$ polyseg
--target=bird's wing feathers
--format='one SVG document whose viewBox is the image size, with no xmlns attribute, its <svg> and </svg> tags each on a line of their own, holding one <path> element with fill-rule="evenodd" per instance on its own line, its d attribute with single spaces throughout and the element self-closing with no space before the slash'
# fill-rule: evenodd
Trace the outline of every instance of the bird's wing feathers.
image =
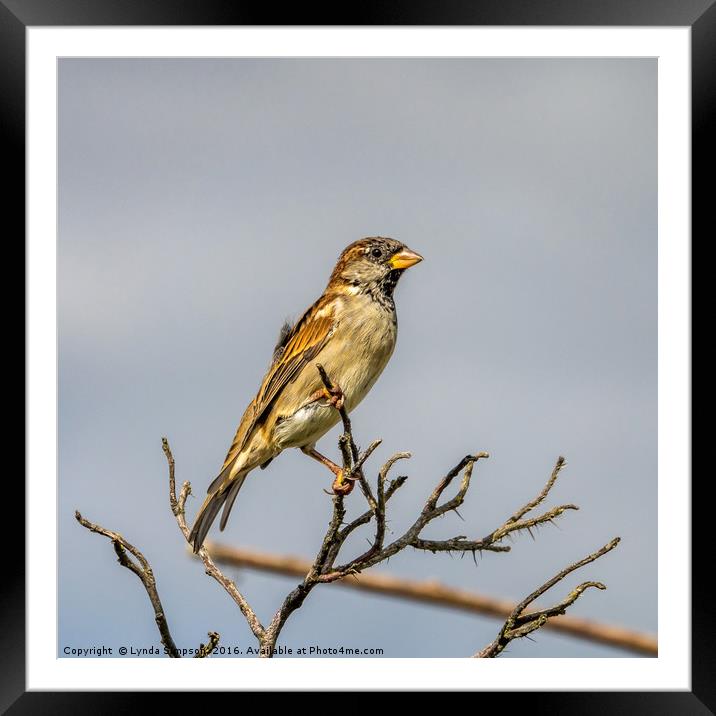
<svg viewBox="0 0 716 716">
<path fill-rule="evenodd" d="M 273 362 L 263 381 L 256 397 L 246 410 L 240 424 L 219 476 L 208 489 L 216 488 L 221 482 L 227 471 L 246 444 L 256 427 L 262 424 L 271 406 L 286 386 L 296 379 L 302 369 L 319 354 L 332 334 L 336 323 L 333 306 L 322 298 L 307 310 L 283 339 L 283 349 Z"/>
<path fill-rule="evenodd" d="M 289 334 L 282 354 L 269 370 L 259 391 L 256 402 L 258 420 L 282 390 L 297 376 L 301 369 L 319 353 L 332 333 L 335 323 L 332 308 L 316 305 L 303 316 Z"/>
<path fill-rule="evenodd" d="M 287 319 L 282 326 L 272 355 L 272 365 L 280 358 L 284 351 L 285 347 L 293 328 L 293 325 Z"/>
</svg>

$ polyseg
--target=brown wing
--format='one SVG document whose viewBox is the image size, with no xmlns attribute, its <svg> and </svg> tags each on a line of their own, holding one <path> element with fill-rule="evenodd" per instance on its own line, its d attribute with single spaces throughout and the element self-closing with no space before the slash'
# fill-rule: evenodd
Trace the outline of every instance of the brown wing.
<svg viewBox="0 0 716 716">
<path fill-rule="evenodd" d="M 322 297 L 306 311 L 293 327 L 285 339 L 283 351 L 272 364 L 264 379 L 257 395 L 245 412 L 223 466 L 219 475 L 209 488 L 210 491 L 220 484 L 227 471 L 246 444 L 256 428 L 261 425 L 272 405 L 284 388 L 292 382 L 306 365 L 318 355 L 332 333 L 335 323 L 333 305 Z"/>
</svg>

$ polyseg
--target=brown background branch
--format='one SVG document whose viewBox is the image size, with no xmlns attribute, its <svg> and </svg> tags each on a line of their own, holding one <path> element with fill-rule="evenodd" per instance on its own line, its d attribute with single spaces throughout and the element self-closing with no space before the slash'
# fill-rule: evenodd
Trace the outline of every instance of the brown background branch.
<svg viewBox="0 0 716 716">
<path fill-rule="evenodd" d="M 450 587 L 433 580 L 413 580 L 400 578 L 384 573 L 363 572 L 359 575 L 345 577 L 333 583 L 344 587 L 381 594 L 388 597 L 402 598 L 504 619 L 508 618 L 515 608 L 517 603 L 470 591 Z M 632 630 L 621 626 L 606 624 L 570 615 L 563 615 L 551 619 L 543 626 L 549 630 L 651 656 L 658 655 L 657 639 L 652 635 Z M 304 577 L 312 565 L 310 561 L 295 556 L 272 554 L 229 546 L 208 540 L 205 545 L 215 561 L 221 564 L 252 569 L 285 576 Z"/>
</svg>

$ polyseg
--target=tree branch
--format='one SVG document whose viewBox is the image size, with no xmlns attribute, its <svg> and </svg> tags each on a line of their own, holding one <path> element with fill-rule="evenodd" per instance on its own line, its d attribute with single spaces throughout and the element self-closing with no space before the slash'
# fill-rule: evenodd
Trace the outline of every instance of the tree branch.
<svg viewBox="0 0 716 716">
<path fill-rule="evenodd" d="M 181 658 L 181 655 L 171 635 L 165 613 L 159 596 L 153 571 L 148 561 L 143 554 L 120 534 L 107 529 L 86 519 L 76 509 L 75 514 L 76 520 L 84 527 L 93 532 L 107 537 L 112 543 L 120 565 L 132 571 L 140 580 L 144 586 L 154 611 L 155 619 L 160 635 L 161 642 L 165 648 L 166 653 L 172 658 Z M 215 632 L 209 632 L 209 647 L 200 646 L 197 657 L 206 657 L 218 643 L 219 635 Z M 128 553 L 137 560 L 139 564 L 131 559 Z"/>
<path fill-rule="evenodd" d="M 606 589 L 605 585 L 599 582 L 584 582 L 577 587 L 563 600 L 554 606 L 525 614 L 524 610 L 533 602 L 572 572 L 589 563 L 594 561 L 613 549 L 619 544 L 621 538 L 615 538 L 603 547 L 579 561 L 570 565 L 539 587 L 514 607 L 502 628 L 493 642 L 474 655 L 477 658 L 493 658 L 499 655 L 511 640 L 522 637 L 545 625 L 550 618 L 564 614 L 567 608 L 573 604 L 588 588 L 593 587 L 602 590 Z"/>
<path fill-rule="evenodd" d="M 318 584 L 337 582 L 383 562 L 408 547 L 433 552 L 508 552 L 510 547 L 500 543 L 507 536 L 552 521 L 568 510 L 577 510 L 573 504 L 560 505 L 535 516 L 529 516 L 547 497 L 565 463 L 561 456 L 542 491 L 532 500 L 521 507 L 502 524 L 482 539 L 470 539 L 462 535 L 443 540 L 425 539 L 421 536 L 423 530 L 434 520 L 458 509 L 466 499 L 475 463 L 490 456 L 484 452 L 466 456 L 441 479 L 428 497 L 418 517 L 400 537 L 385 545 L 387 503 L 408 478 L 399 476 L 386 485 L 390 471 L 396 462 L 411 457 L 407 452 L 395 453 L 378 472 L 375 494 L 364 474 L 364 464 L 382 442 L 376 439 L 361 453 L 353 437 L 351 422 L 345 407 L 340 400 L 337 406 L 344 427 L 338 441 L 343 463 L 343 479 L 358 481 L 369 508 L 350 522 L 344 523 L 346 509 L 343 495 L 334 495 L 331 519 L 315 559 L 302 573 L 304 578 L 284 599 L 268 626 L 264 627 L 247 600 L 232 581 L 219 570 L 206 544 L 198 552 L 207 573 L 220 584 L 235 602 L 260 645 L 260 657 L 271 657 L 282 629 L 290 615 L 301 607 L 306 598 Z M 568 567 L 543 585 L 513 608 L 496 639 L 475 656 L 488 657 L 497 656 L 511 640 L 524 636 L 548 623 L 553 617 L 563 614 L 588 587 L 605 588 L 600 582 L 584 582 L 557 605 L 525 614 L 525 609 L 537 598 L 574 570 L 598 558 L 616 546 L 618 538 L 597 552 Z M 171 656 L 181 656 L 170 634 L 151 568 L 143 555 L 120 535 L 89 522 L 76 512 L 76 517 L 82 525 L 111 539 L 120 564 L 134 572 L 144 584 L 153 606 L 162 642 Z M 191 534 L 185 518 L 186 501 L 191 493 L 191 483 L 184 482 L 177 497 L 175 463 L 167 438 L 162 438 L 162 446 L 168 463 L 170 508 L 187 543 Z M 368 551 L 337 567 L 335 563 L 346 540 L 353 532 L 375 519 L 374 539 Z M 217 646 L 219 634 L 210 631 L 208 645 L 200 645 L 196 657 L 205 657 Z M 333 396 L 340 392 L 320 364 L 315 364 L 324 385 Z M 462 478 L 454 496 L 441 502 L 445 493 L 460 474 Z"/>
<path fill-rule="evenodd" d="M 202 643 L 200 644 L 199 648 L 193 658 L 204 658 L 210 655 L 214 649 L 218 646 L 220 638 L 219 634 L 216 632 L 208 632 L 209 640 L 206 645 Z"/>
<path fill-rule="evenodd" d="M 515 602 L 448 586 L 434 580 L 412 580 L 388 574 L 367 571 L 357 575 L 350 575 L 333 583 L 341 587 L 375 593 L 385 596 L 404 599 L 505 619 L 511 615 L 516 606 Z M 656 638 L 652 635 L 636 631 L 620 626 L 602 623 L 566 614 L 545 622 L 545 628 L 571 636 L 650 656 L 656 656 L 658 651 Z M 246 568 L 283 576 L 304 577 L 313 566 L 309 560 L 293 556 L 261 552 L 206 540 L 206 547 L 217 563 L 239 568 Z"/>
<path fill-rule="evenodd" d="M 202 547 L 197 554 L 204 564 L 206 573 L 220 584 L 238 606 L 253 633 L 260 642 L 263 637 L 264 628 L 253 610 L 233 581 L 224 575 L 215 564 L 206 549 Z M 170 506 L 180 529 L 188 543 L 190 530 L 186 523 L 185 514 L 185 507 L 186 501 L 191 492 L 191 486 L 188 481 L 184 481 L 178 499 L 176 495 L 175 462 L 167 438 L 163 437 L 162 442 L 162 447 L 167 460 L 169 473 L 169 496 Z"/>
<path fill-rule="evenodd" d="M 427 541 L 420 539 L 419 535 L 426 525 L 436 518 L 460 506 L 463 502 L 469 486 L 474 464 L 480 459 L 489 457 L 487 453 L 482 452 L 475 455 L 469 455 L 462 459 L 440 482 L 430 495 L 418 518 L 406 532 L 384 548 L 382 542 L 383 531 L 379 528 L 373 546 L 364 554 L 343 565 L 321 575 L 320 582 L 332 582 L 352 573 L 356 573 L 380 563 L 409 546 L 419 549 L 429 549 L 433 551 L 473 551 L 485 549 L 491 551 L 509 551 L 509 547 L 497 546 L 487 542 L 467 542 L 462 537 L 443 541 Z M 464 468 L 464 472 L 461 485 L 455 497 L 440 506 L 436 503 L 452 481 Z M 391 466 L 396 462 L 397 456 L 393 456 L 383 467 L 379 474 L 379 485 L 384 483 Z M 376 518 L 376 524 L 385 526 L 385 500 L 380 510 L 376 509 L 380 514 Z"/>
<path fill-rule="evenodd" d="M 352 425 L 345 406 L 341 404 L 335 408 L 340 412 L 344 432 L 339 438 L 339 448 L 342 453 L 344 478 L 358 480 L 370 509 L 341 529 L 345 511 L 343 497 L 333 497 L 333 515 L 317 557 L 302 581 L 285 599 L 261 637 L 262 656 L 271 656 L 283 625 L 293 612 L 301 606 L 310 592 L 318 583 L 330 583 L 361 572 L 386 560 L 409 546 L 434 552 L 454 551 L 465 552 L 487 551 L 506 552 L 510 550 L 509 546 L 499 544 L 506 536 L 553 520 L 569 509 L 578 509 L 573 505 L 562 505 L 534 517 L 526 516 L 542 503 L 554 485 L 565 461 L 560 457 L 545 486 L 536 497 L 518 510 L 499 527 L 481 540 L 469 540 L 463 535 L 445 540 L 428 540 L 420 538 L 421 532 L 433 520 L 461 506 L 468 492 L 474 465 L 479 460 L 490 456 L 484 452 L 465 456 L 438 484 L 428 498 L 418 518 L 401 537 L 384 547 L 387 500 L 406 480 L 393 481 L 386 492 L 385 484 L 389 471 L 397 460 L 409 457 L 409 453 L 398 453 L 388 460 L 378 474 L 377 499 L 363 473 L 364 463 L 380 443 L 377 439 L 361 454 L 352 435 Z M 347 536 L 360 526 L 369 523 L 374 518 L 376 525 L 374 541 L 368 551 L 337 567 L 333 566 Z M 315 364 L 327 391 L 337 394 L 338 390 L 321 364 Z M 440 504 L 442 496 L 457 476 L 462 473 L 462 480 L 456 494 L 450 499 Z"/>
<path fill-rule="evenodd" d="M 344 430 L 343 434 L 339 439 L 339 444 L 343 457 L 345 479 L 351 479 L 358 480 L 364 495 L 375 515 L 377 504 L 370 487 L 363 475 L 362 465 L 372 452 L 382 441 L 375 441 L 364 454 L 362 458 L 354 440 L 352 430 L 352 425 L 345 405 L 341 404 L 337 409 L 342 421 Z M 316 363 L 317 369 L 326 389 L 331 393 L 335 392 L 338 388 L 332 381 L 326 372 L 322 364 Z"/>
</svg>

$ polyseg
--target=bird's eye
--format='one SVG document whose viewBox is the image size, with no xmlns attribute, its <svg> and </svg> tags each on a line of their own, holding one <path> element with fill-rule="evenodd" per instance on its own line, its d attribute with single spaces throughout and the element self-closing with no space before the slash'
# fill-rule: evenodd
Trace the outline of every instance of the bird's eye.
<svg viewBox="0 0 716 716">
<path fill-rule="evenodd" d="M 373 248 L 371 253 L 373 257 L 378 258 L 376 259 L 381 258 L 382 254 L 382 253 L 381 249 L 377 248 Z"/>
</svg>

